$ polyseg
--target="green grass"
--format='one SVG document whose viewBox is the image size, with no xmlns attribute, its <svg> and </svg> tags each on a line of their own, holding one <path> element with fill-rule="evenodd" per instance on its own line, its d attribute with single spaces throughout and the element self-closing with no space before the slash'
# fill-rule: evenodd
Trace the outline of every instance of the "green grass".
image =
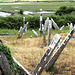
<svg viewBox="0 0 75 75">
<path fill-rule="evenodd" d="M 3 29 L 0 29 L 0 34 L 19 34 L 17 33 L 20 31 L 16 30 L 4 29 Z M 58 30 L 52 29 L 51 34 L 56 34 L 59 33 L 57 34 L 62 33 L 66 33 L 70 31 L 67 25 L 65 28 L 64 26 L 64 29 L 62 31 Z M 33 37 L 37 37 L 36 36 L 32 31 L 32 29 L 28 29 L 25 35 L 22 36 L 25 37 L 30 37 L 32 34 Z M 39 30 L 38 29 L 33 29 L 38 33 L 39 35 Z M 45 34 L 48 35 L 48 31 L 46 31 Z M 12 36 L 13 36 L 14 35 L 12 35 Z M 16 35 L 16 37 L 17 37 L 17 36 Z"/>
<path fill-rule="evenodd" d="M 11 29 L 13 30 L 9 29 L 0 29 L 0 34 L 18 34 L 18 30 L 17 30 Z"/>
<path fill-rule="evenodd" d="M 74 7 L 75 6 L 75 2 L 48 2 L 50 3 L 46 2 L 42 2 L 44 3 L 34 3 L 22 4 L 18 4 L 12 5 L 14 4 L 10 5 L 0 5 L 1 10 L 0 8 L 0 10 L 11 11 L 16 12 L 15 9 L 17 10 L 22 9 L 26 11 L 32 11 L 37 12 L 35 11 L 40 11 L 40 7 L 41 8 L 44 10 L 55 10 L 61 6 L 61 5 L 72 6 Z M 15 8 L 15 7 L 19 7 L 20 8 Z"/>
</svg>

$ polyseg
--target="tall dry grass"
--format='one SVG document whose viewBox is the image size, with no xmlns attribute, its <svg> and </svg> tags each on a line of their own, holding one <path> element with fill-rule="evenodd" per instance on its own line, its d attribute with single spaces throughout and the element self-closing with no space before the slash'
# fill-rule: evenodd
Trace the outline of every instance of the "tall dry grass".
<svg viewBox="0 0 75 75">
<path fill-rule="evenodd" d="M 4 38 L 5 42 L 5 44 L 11 48 L 12 53 L 13 57 L 14 57 L 28 70 L 31 74 L 35 68 L 43 55 L 48 47 L 49 46 L 45 46 L 42 50 L 40 47 L 42 44 L 43 46 L 43 37 L 33 38 L 35 37 L 31 38 L 26 38 L 22 37 L 21 39 L 8 40 L 8 38 L 11 38 L 9 37 L 7 38 Z M 62 52 L 55 64 L 56 69 L 58 70 L 58 74 L 56 74 L 53 72 L 50 73 L 48 72 L 43 71 L 42 74 L 43 75 L 54 75 L 52 74 L 57 75 L 75 75 L 75 40 L 70 40 L 65 48 Z M 66 37 L 68 33 L 62 33 L 64 34 L 60 33 L 62 34 L 58 34 L 62 36 L 62 40 Z M 55 35 L 52 35 L 52 39 L 54 36 Z M 46 38 L 47 40 L 47 35 Z M 75 36 L 74 34 L 73 36 Z"/>
</svg>

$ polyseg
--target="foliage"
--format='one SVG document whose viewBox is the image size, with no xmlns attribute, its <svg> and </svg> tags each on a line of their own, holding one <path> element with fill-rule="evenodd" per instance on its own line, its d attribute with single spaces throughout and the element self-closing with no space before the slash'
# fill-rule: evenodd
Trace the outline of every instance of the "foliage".
<svg viewBox="0 0 75 75">
<path fill-rule="evenodd" d="M 0 51 L 4 53 L 7 58 L 8 61 L 14 74 L 14 75 L 18 75 L 16 74 L 21 75 L 23 74 L 21 74 L 22 72 L 21 73 L 22 70 L 14 61 L 11 55 L 11 53 L 10 48 L 9 48 L 6 46 L 0 43 Z"/>
<path fill-rule="evenodd" d="M 0 28 L 3 29 L 14 29 L 19 30 L 22 25 L 23 27 L 23 17 L 22 16 L 18 17 L 20 16 L 14 16 L 10 17 L 0 17 Z M 55 15 L 50 15 L 49 17 L 50 19 L 53 18 L 55 22 L 56 22 L 59 27 L 61 27 L 63 25 L 67 26 L 67 23 L 73 23 L 74 25 L 75 21 L 75 14 L 74 16 L 75 12 L 70 13 L 72 14 L 61 15 L 63 16 Z M 40 27 L 40 16 L 28 16 L 24 17 L 26 18 L 25 24 L 27 22 L 29 22 L 28 27 L 29 28 L 27 29 L 32 28 L 36 29 Z M 43 24 L 44 24 L 47 17 L 43 17 Z"/>
<path fill-rule="evenodd" d="M 20 9 L 19 12 L 19 14 L 23 15 L 23 9 Z"/>
<path fill-rule="evenodd" d="M 56 10 L 55 14 L 58 15 L 62 16 L 61 15 L 72 13 L 70 12 L 75 11 L 75 9 L 73 7 L 69 6 L 70 7 L 65 6 L 61 6 L 60 8 Z"/>
</svg>

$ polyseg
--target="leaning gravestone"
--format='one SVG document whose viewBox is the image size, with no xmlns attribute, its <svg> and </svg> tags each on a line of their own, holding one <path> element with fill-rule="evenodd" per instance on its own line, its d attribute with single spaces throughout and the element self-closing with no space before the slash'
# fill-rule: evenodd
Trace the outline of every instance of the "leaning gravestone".
<svg viewBox="0 0 75 75">
<path fill-rule="evenodd" d="M 51 41 L 51 34 L 52 26 L 52 22 L 53 21 L 49 20 L 48 31 L 48 38 L 47 45 L 49 45 Z"/>
<path fill-rule="evenodd" d="M 2 75 L 12 75 L 12 71 L 10 67 L 9 63 L 6 57 L 3 53 L 4 52 L 0 52 L 0 68 L 2 72 Z"/>
<path fill-rule="evenodd" d="M 40 61 L 33 72 L 32 75 L 40 75 L 44 68 L 44 67 L 47 63 L 50 57 L 53 52 L 53 51 L 55 48 L 61 37 L 60 35 L 56 34 L 54 38 L 53 39 L 53 40 L 49 46 L 49 48 L 48 48 Z"/>
<path fill-rule="evenodd" d="M 34 29 L 32 30 L 34 34 L 38 37 L 39 36 L 35 30 Z"/>
<path fill-rule="evenodd" d="M 64 24 L 60 29 L 60 31 L 64 28 Z"/>
<path fill-rule="evenodd" d="M 4 39 L 0 39 L 0 43 L 4 43 Z"/>
<path fill-rule="evenodd" d="M 45 29 L 47 32 L 48 28 L 49 22 L 49 17 L 47 17 L 47 19 L 45 21 Z"/>
<path fill-rule="evenodd" d="M 56 61 L 63 50 L 70 39 L 73 34 L 75 30 L 74 27 L 67 36 L 66 38 L 65 36 L 65 39 L 63 41 L 58 47 L 55 52 L 50 58 L 50 59 L 46 65 L 45 64 L 45 69 L 46 71 L 51 67 L 54 62 L 55 64 L 55 60 Z"/>
<path fill-rule="evenodd" d="M 53 24 L 54 28 L 58 30 L 60 28 L 58 26 L 52 18 L 51 19 L 51 20 Z"/>
</svg>

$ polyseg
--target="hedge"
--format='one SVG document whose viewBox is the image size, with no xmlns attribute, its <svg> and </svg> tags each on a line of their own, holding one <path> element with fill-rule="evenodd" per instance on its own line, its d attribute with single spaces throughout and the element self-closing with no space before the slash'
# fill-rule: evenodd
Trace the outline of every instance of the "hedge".
<svg viewBox="0 0 75 75">
<path fill-rule="evenodd" d="M 0 28 L 2 29 L 6 29 L 4 28 L 9 29 L 15 29 L 19 30 L 20 27 L 23 26 L 23 17 L 0 17 Z M 66 27 L 67 23 L 73 23 L 74 25 L 75 21 L 75 15 L 73 14 L 66 14 L 68 15 L 63 15 L 61 16 L 57 15 L 53 15 L 49 16 L 50 20 L 52 17 L 54 20 L 58 25 L 60 27 L 64 24 Z M 38 16 L 33 16 L 35 17 L 30 16 L 28 17 L 26 17 L 26 22 L 29 22 L 28 27 L 28 28 L 32 28 L 36 29 L 40 27 L 40 17 Z M 45 21 L 47 17 L 43 17 L 43 25 Z M 74 13 L 75 13 L 75 12 L 74 11 Z"/>
</svg>

